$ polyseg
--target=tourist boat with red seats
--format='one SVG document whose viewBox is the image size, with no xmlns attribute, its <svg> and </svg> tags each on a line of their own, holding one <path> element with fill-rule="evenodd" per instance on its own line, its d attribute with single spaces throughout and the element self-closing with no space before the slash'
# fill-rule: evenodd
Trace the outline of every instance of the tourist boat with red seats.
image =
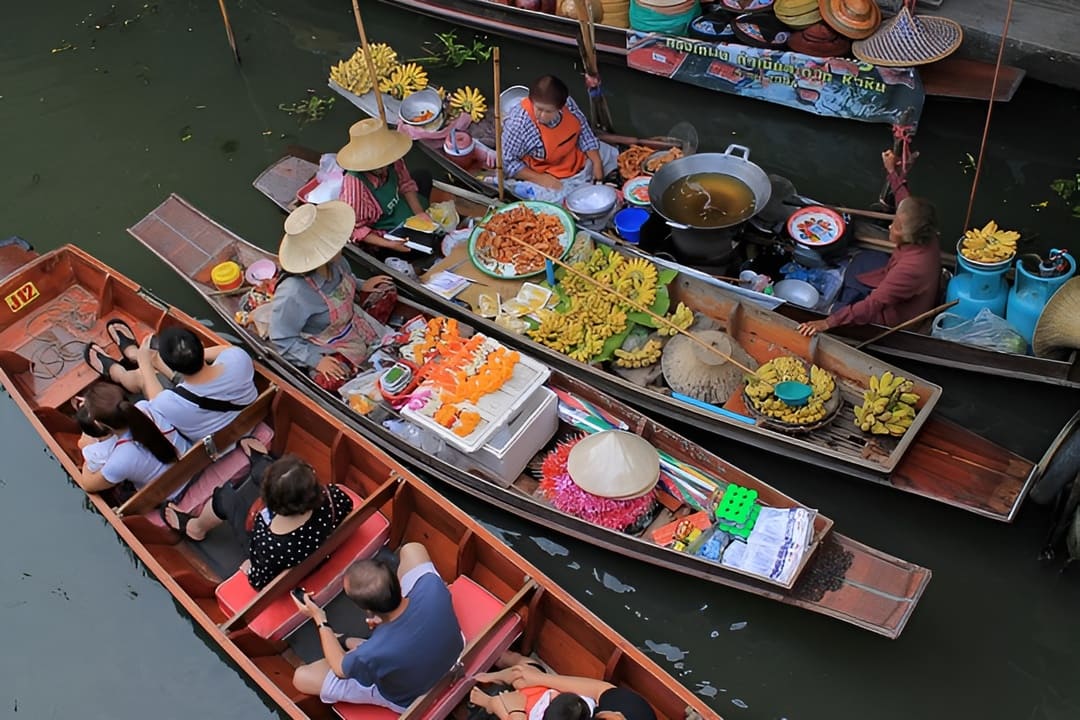
<svg viewBox="0 0 1080 720">
<path fill-rule="evenodd" d="M 279 708 L 282 715 L 296 720 L 338 717 L 360 720 L 388 720 L 395 715 L 386 709 L 340 703 L 331 707 L 292 688 L 294 667 L 321 657 L 313 628 L 297 611 L 289 592 L 300 586 L 327 607 L 337 629 L 362 636 L 363 618 L 339 592 L 344 569 L 354 560 L 413 541 L 424 543 L 448 587 L 467 642 L 456 666 L 438 685 L 411 705 L 402 717 L 442 720 L 465 702 L 475 673 L 488 669 L 508 647 L 539 659 L 557 673 L 594 677 L 635 689 L 667 720 L 681 720 L 689 713 L 716 720 L 717 713 L 510 548 L 369 441 L 260 364 L 255 365 L 259 398 L 224 429 L 200 441 L 165 473 L 122 503 L 104 494 L 87 493 L 87 499 L 137 557 L 230 660 Z M 104 324 L 121 317 L 141 336 L 175 326 L 190 328 L 208 345 L 224 342 L 206 327 L 70 244 L 33 259 L 0 282 L 4 303 L 0 310 L 0 381 L 61 465 L 74 478 L 80 477 L 79 427 L 70 401 L 98 377 L 82 358 L 82 345 L 93 340 L 115 354 Z M 240 559 L 211 540 L 192 544 L 164 526 L 155 508 L 172 492 L 194 478 L 183 498 L 195 493 L 207 497 L 212 486 L 246 476 L 249 464 L 241 449 L 219 453 L 250 433 L 266 440 L 273 454 L 294 453 L 312 465 L 322 481 L 339 484 L 354 500 L 354 507 L 320 551 L 255 592 L 237 569 Z"/>
<path fill-rule="evenodd" d="M 129 230 L 135 237 L 187 280 L 255 353 L 341 418 L 408 463 L 485 502 L 581 540 L 638 560 L 819 613 L 895 639 L 902 632 L 930 579 L 930 571 L 871 548 L 833 531 L 833 521 L 585 382 L 554 369 L 534 396 L 539 398 L 535 405 L 525 401 L 506 429 L 506 440 L 488 443 L 473 453 L 454 452 L 450 446 L 416 446 L 384 425 L 400 421 L 404 414 L 384 404 L 366 414 L 355 411 L 342 395 L 328 392 L 283 358 L 252 324 L 238 321 L 243 294 L 217 292 L 211 282 L 212 267 L 231 260 L 244 267 L 276 259 L 274 255 L 252 245 L 209 218 L 175 194 Z M 538 479 L 536 469 L 560 441 L 580 428 L 569 425 L 555 404 L 575 403 L 577 408 L 588 407 L 630 429 L 681 464 L 702 469 L 715 478 L 756 492 L 761 505 L 782 512 L 805 511 L 812 520 L 805 547 L 782 577 L 764 576 L 667 547 L 670 538 L 657 533 L 698 512 L 690 500 L 657 490 L 658 507 L 630 530 L 609 528 L 594 519 L 564 511 L 539 490 L 543 476 Z M 422 306 L 402 299 L 395 313 L 401 321 L 417 316 L 432 318 L 433 312 Z"/>
</svg>

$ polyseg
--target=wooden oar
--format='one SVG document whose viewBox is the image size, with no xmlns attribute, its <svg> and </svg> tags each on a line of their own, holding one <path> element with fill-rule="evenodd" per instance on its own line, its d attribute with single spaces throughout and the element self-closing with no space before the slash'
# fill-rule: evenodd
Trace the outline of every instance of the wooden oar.
<svg viewBox="0 0 1080 720">
<path fill-rule="evenodd" d="M 568 272 L 598 288 L 616 297 L 634 309 L 647 315 L 655 321 L 687 337 L 693 342 L 708 351 L 731 363 L 751 376 L 756 377 L 756 372 L 710 344 L 705 342 L 692 333 L 682 328 L 612 288 L 600 282 L 589 275 L 581 272 L 556 257 L 551 255 L 516 237 L 508 234 L 503 236 L 522 246 L 532 250 L 554 264 L 558 265 Z"/>
<path fill-rule="evenodd" d="M 502 124 L 500 66 L 500 47 L 494 47 L 492 52 L 494 89 L 493 99 L 494 105 L 495 137 L 495 157 L 498 189 L 498 200 L 503 201 L 505 196 L 504 192 L 505 178 L 502 151 Z"/>
<path fill-rule="evenodd" d="M 238 52 L 238 49 L 234 34 L 225 4 L 224 0 L 219 0 L 219 5 L 227 35 L 228 41 L 234 56 L 234 59 L 237 64 L 241 64 L 241 59 Z"/>
<path fill-rule="evenodd" d="M 601 89 L 598 65 L 595 46 L 595 31 L 592 16 L 592 0 L 575 0 L 575 8 L 577 13 L 581 40 L 579 47 L 584 70 L 587 78 L 592 77 L 596 83 L 596 87 L 588 86 L 591 121 L 593 125 L 603 130 L 610 131 L 613 126 L 612 116 Z"/>
<path fill-rule="evenodd" d="M 366 34 L 361 14 L 357 0 L 352 0 L 353 13 L 360 37 L 362 48 L 373 84 L 373 92 L 375 96 L 380 120 L 386 125 L 386 114 L 383 102 L 382 93 L 379 88 L 378 77 Z"/>
<path fill-rule="evenodd" d="M 916 324 L 921 321 L 929 317 L 934 316 L 956 305 L 960 300 L 953 300 L 918 315 L 904 322 L 889 328 L 875 336 L 859 343 L 854 346 L 857 350 L 886 337 L 898 331 Z"/>
</svg>

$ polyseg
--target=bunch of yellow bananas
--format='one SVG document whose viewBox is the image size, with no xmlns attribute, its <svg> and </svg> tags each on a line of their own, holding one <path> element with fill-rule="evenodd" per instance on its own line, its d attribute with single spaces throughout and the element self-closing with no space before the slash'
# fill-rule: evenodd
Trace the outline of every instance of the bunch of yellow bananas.
<svg viewBox="0 0 1080 720">
<path fill-rule="evenodd" d="M 675 310 L 666 318 L 670 325 L 664 325 L 658 329 L 659 334 L 665 336 L 674 336 L 677 332 L 676 327 L 683 330 L 687 329 L 693 322 L 694 318 L 693 312 L 684 303 L 679 302 Z"/>
<path fill-rule="evenodd" d="M 770 395 L 767 399 L 755 402 L 756 409 L 765 415 L 789 424 L 804 425 L 813 423 L 823 419 L 826 415 L 825 402 L 813 397 L 806 405 L 799 407 L 793 407 L 788 405 L 781 400 Z"/>
<path fill-rule="evenodd" d="M 619 266 L 618 276 L 614 283 L 616 291 L 638 304 L 647 307 L 651 306 L 656 299 L 658 278 L 658 272 L 654 264 L 642 258 L 635 258 Z"/>
<path fill-rule="evenodd" d="M 369 67 L 362 48 L 358 48 L 351 57 L 330 67 L 330 79 L 347 90 L 355 94 L 364 94 L 371 90 L 375 83 L 371 77 Z M 392 72 L 398 65 L 397 54 L 390 46 L 384 43 L 374 43 L 369 46 L 378 79 L 388 78 Z"/>
<path fill-rule="evenodd" d="M 808 373 L 804 361 L 794 356 L 779 356 L 759 367 L 755 376 L 747 377 L 746 395 L 755 409 L 766 415 L 790 424 L 811 424 L 824 418 L 826 414 L 825 404 L 832 396 L 835 390 L 835 380 L 830 372 L 812 364 Z M 774 395 L 775 386 L 785 380 L 810 384 L 813 392 L 807 404 L 800 407 L 789 406 Z"/>
<path fill-rule="evenodd" d="M 835 390 L 835 380 L 832 374 L 816 365 L 812 365 L 810 369 L 810 384 L 813 389 L 813 399 L 820 399 L 823 403 L 831 398 Z"/>
<path fill-rule="evenodd" d="M 487 109 L 486 100 L 479 90 L 470 86 L 465 86 L 454 91 L 450 96 L 450 104 L 451 114 L 455 116 L 463 112 L 469 114 L 474 123 L 480 122 L 485 115 Z"/>
<path fill-rule="evenodd" d="M 917 413 L 915 406 L 921 398 L 913 391 L 914 383 L 903 377 L 895 376 L 890 371 L 886 371 L 880 376 L 870 376 L 869 387 L 864 393 L 862 404 L 854 408 L 855 423 L 862 431 L 883 435 L 887 434 L 897 437 L 904 435 L 912 423 Z"/>
<path fill-rule="evenodd" d="M 626 351 L 621 349 L 617 349 L 613 352 L 616 358 L 615 365 L 625 368 L 639 368 L 648 366 L 657 362 L 661 356 L 661 343 L 653 339 L 649 339 L 643 347 L 630 351 Z"/>
<path fill-rule="evenodd" d="M 425 69 L 416 63 L 408 63 L 396 67 L 391 71 L 388 77 L 380 78 L 379 87 L 381 92 L 387 93 L 400 100 L 415 92 L 428 87 L 428 78 Z"/>
<path fill-rule="evenodd" d="M 1009 231 L 998 228 L 996 222 L 992 220 L 983 228 L 979 228 L 967 230 L 961 244 L 961 252 L 964 257 L 975 262 L 990 263 L 997 263 L 1008 259 L 1015 255 L 1020 234 L 1015 231 Z"/>
</svg>

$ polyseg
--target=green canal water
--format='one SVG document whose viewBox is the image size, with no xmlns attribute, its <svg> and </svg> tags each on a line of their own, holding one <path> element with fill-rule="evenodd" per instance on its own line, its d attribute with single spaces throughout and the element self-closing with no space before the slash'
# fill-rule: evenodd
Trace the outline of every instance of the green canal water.
<svg viewBox="0 0 1080 720">
<path fill-rule="evenodd" d="M 1080 573 L 1037 561 L 1048 512 L 1030 504 L 1011 527 L 690 431 L 690 436 L 835 519 L 837 531 L 934 570 L 928 591 L 902 638 L 893 642 L 816 615 L 616 558 L 458 495 L 449 494 L 727 717 L 752 719 L 981 718 L 1060 720 L 1079 718 Z M 270 248 L 278 242 L 282 217 L 249 183 L 292 142 L 331 150 L 340 146 L 357 114 L 343 102 L 306 128 L 277 107 L 326 90 L 326 70 L 356 45 L 349 2 L 229 1 L 244 64 L 233 66 L 216 4 L 206 0 L 153 4 L 55 1 L 47 5 L 22 3 L 5 9 L 0 56 L 0 206 L 4 232 L 21 234 L 42 250 L 74 242 L 193 315 L 211 317 L 192 292 L 124 232 L 171 192 L 179 193 L 240 234 Z M 0 716 L 38 718 L 266 718 L 277 712 L 200 636 L 159 585 L 149 577 L 48 455 L 9 398 L 0 396 L 0 543 L 0 614 L 7 649 L 0 657 Z M 825 119 L 703 91 L 607 66 L 604 85 L 622 133 L 660 134 L 682 119 L 697 126 L 703 150 L 722 150 L 732 141 L 752 147 L 752 160 L 793 180 L 802 192 L 852 206 L 872 202 L 880 184 L 879 151 L 891 142 L 887 128 Z M 1010 104 L 997 107 L 974 218 L 1039 233 L 1038 247 L 1077 246 L 1079 225 L 1047 185 L 1076 171 L 1080 140 L 1074 128 L 1080 95 L 1029 84 Z M 1029 457 L 1037 458 L 1078 405 L 1078 393 L 914 365 L 909 369 L 945 386 L 941 412 Z M 977 155 L 985 105 L 929 100 L 923 116 L 914 186 L 937 202 L 948 238 L 961 231 L 972 177 L 965 154 Z M 447 25 L 364 1 L 369 36 L 392 43 L 407 58 Z M 576 87 L 574 58 L 507 41 L 502 44 L 504 83 L 523 82 L 542 72 L 559 72 Z M 488 67 L 432 71 L 441 84 L 490 86 Z"/>
</svg>

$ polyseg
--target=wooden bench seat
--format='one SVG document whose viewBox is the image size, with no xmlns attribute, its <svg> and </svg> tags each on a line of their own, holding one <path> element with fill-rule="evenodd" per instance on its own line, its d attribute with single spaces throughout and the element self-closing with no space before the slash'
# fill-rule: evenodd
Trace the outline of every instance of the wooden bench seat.
<svg viewBox="0 0 1080 720">
<path fill-rule="evenodd" d="M 342 591 L 343 576 L 346 570 L 354 561 L 371 557 L 386 543 L 389 536 L 389 521 L 380 513 L 375 513 L 361 524 L 327 560 L 297 586 L 311 593 L 317 605 L 324 607 Z M 306 618 L 297 608 L 289 592 L 272 600 L 270 605 L 248 622 L 249 629 L 261 638 L 281 641 L 302 625 Z M 259 593 L 251 585 L 246 576 L 239 570 L 218 586 L 215 592 L 220 608 L 228 616 L 232 616 L 249 603 Z M 354 491 L 344 486 L 339 486 L 353 501 L 355 508 L 363 501 Z"/>
</svg>

